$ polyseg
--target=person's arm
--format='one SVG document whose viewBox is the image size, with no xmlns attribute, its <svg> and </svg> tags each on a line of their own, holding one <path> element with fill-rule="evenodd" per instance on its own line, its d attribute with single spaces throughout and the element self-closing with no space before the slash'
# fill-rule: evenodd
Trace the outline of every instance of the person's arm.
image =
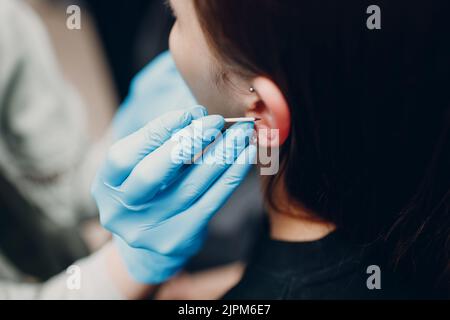
<svg viewBox="0 0 450 320">
<path fill-rule="evenodd" d="M 79 261 L 73 264 L 75 272 L 64 272 L 44 283 L 24 283 L 0 281 L 0 300 L 4 299 L 39 300 L 76 300 L 103 299 L 107 300 L 138 299 L 147 297 L 153 290 L 152 286 L 139 284 L 130 276 L 122 261 L 114 244 L 109 243 L 101 250 L 89 257 Z"/>
<path fill-rule="evenodd" d="M 113 244 L 109 244 L 105 249 L 105 260 L 107 264 L 106 269 L 108 273 L 109 277 L 122 296 L 128 299 L 139 299 L 144 298 L 150 295 L 155 288 L 155 286 L 139 283 L 135 281 L 129 273 L 117 249 Z"/>
<path fill-rule="evenodd" d="M 168 281 L 159 288 L 155 295 L 155 300 L 216 300 L 221 298 L 240 281 L 244 272 L 245 266 L 242 262 L 237 262 L 231 264 L 213 268 L 193 273 L 183 273 Z"/>
</svg>

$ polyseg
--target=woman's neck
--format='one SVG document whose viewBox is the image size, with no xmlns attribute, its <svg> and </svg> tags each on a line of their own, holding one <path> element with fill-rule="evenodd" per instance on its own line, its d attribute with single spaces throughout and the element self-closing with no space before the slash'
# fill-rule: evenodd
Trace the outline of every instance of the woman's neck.
<svg viewBox="0 0 450 320">
<path fill-rule="evenodd" d="M 284 210 L 268 209 L 270 221 L 270 226 L 271 238 L 275 240 L 294 242 L 306 242 L 315 241 L 323 238 L 335 231 L 336 227 L 335 225 L 326 221 L 318 219 L 314 213 L 308 210 L 298 203 L 294 205 L 290 199 L 286 195 L 286 193 L 283 188 L 275 188 L 276 198 L 281 201 L 279 203 L 289 204 L 282 209 Z"/>
<path fill-rule="evenodd" d="M 318 220 L 298 214 L 298 212 L 292 213 L 293 212 L 285 213 L 271 211 L 273 212 L 269 212 L 271 238 L 275 240 L 294 242 L 304 242 L 315 241 L 323 238 L 335 230 L 336 228 L 333 224 Z"/>
</svg>

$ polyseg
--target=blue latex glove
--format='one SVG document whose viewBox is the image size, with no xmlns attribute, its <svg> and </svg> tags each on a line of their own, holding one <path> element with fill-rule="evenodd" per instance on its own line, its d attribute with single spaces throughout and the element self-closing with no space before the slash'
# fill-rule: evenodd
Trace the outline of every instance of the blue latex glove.
<svg viewBox="0 0 450 320">
<path fill-rule="evenodd" d="M 150 121 L 168 112 L 178 110 L 185 109 L 196 104 L 195 99 L 179 73 L 173 60 L 170 52 L 165 52 L 157 57 L 135 76 L 131 84 L 129 94 L 119 109 L 113 120 L 112 130 L 115 140 L 120 139 L 136 131 L 141 128 Z"/>
<path fill-rule="evenodd" d="M 222 116 L 206 116 L 206 108 L 196 107 L 187 111 L 175 111 L 156 119 L 135 133 L 117 142 L 111 149 L 104 165 L 100 171 L 93 186 L 93 193 L 98 205 L 102 224 L 115 235 L 119 250 L 132 276 L 139 282 L 154 284 L 163 282 L 175 274 L 184 266 L 188 259 L 198 252 L 204 239 L 208 223 L 213 216 L 224 204 L 245 177 L 256 157 L 256 146 L 248 143 L 253 133 L 253 123 L 237 124 L 221 135 L 220 131 L 225 124 Z M 189 164 L 193 157 L 210 144 L 212 138 L 216 141 L 208 148 L 201 164 Z"/>
</svg>

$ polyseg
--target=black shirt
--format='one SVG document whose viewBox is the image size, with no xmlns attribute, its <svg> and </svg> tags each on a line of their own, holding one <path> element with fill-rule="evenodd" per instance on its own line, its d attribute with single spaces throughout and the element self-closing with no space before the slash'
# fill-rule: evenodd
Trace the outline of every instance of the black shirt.
<svg viewBox="0 0 450 320">
<path fill-rule="evenodd" d="M 372 265 L 377 265 L 376 259 L 371 259 L 367 247 L 355 245 L 348 241 L 337 231 L 320 240 L 311 242 L 286 242 L 269 239 L 267 235 L 262 237 L 258 243 L 254 252 L 253 258 L 249 263 L 242 279 L 238 285 L 225 295 L 224 299 L 267 299 L 271 300 L 280 299 L 396 299 L 411 298 L 412 292 L 401 287 L 395 279 L 380 265 L 380 279 L 381 289 L 368 289 L 367 280 L 373 273 L 368 273 L 367 268 Z"/>
</svg>

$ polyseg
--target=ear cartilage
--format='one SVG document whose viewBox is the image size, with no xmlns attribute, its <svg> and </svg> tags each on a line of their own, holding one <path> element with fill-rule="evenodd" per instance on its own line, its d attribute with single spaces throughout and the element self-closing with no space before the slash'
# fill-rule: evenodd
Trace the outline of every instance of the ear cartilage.
<svg viewBox="0 0 450 320">
<path fill-rule="evenodd" d="M 243 117 L 241 118 L 225 118 L 225 123 L 232 123 L 249 122 L 256 122 L 261 120 L 260 118 L 250 117 Z"/>
</svg>

